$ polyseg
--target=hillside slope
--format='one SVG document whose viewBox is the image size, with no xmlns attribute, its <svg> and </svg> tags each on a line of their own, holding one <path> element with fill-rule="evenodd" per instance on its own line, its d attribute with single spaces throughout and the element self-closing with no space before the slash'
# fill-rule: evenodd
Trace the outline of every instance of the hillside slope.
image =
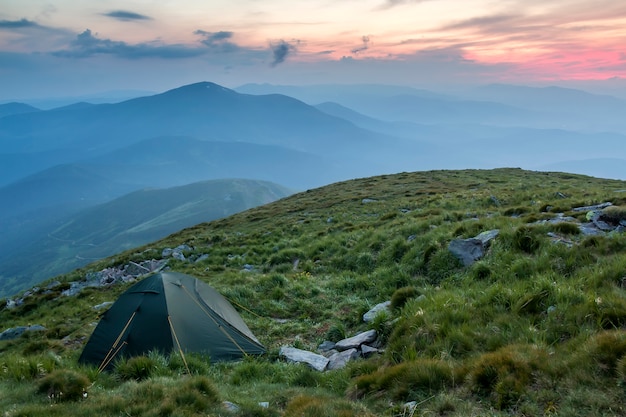
<svg viewBox="0 0 626 417">
<path fill-rule="evenodd" d="M 40 324 L 48 329 L 0 344 L 0 365 L 8 371 L 0 374 L 0 409 L 11 409 L 15 415 L 44 416 L 53 410 L 60 415 L 126 414 L 137 415 L 224 415 L 224 400 L 236 405 L 230 415 L 307 416 L 334 415 L 357 416 L 439 415 L 454 416 L 589 415 L 624 416 L 623 387 L 626 381 L 626 298 L 623 287 L 626 274 L 626 182 L 568 174 L 499 169 L 415 172 L 351 180 L 308 191 L 219 220 L 198 225 L 59 277 L 60 285 L 11 302 L 20 305 L 0 310 L 0 322 L 6 327 Z M 179 355 L 170 358 L 154 355 L 141 359 L 149 371 L 142 374 L 121 362 L 111 375 L 76 366 L 76 359 L 100 312 L 92 308 L 119 295 L 129 284 L 86 289 L 76 297 L 58 297 L 71 281 L 82 281 L 103 271 L 162 257 L 163 250 L 187 244 L 187 261 L 166 259 L 170 269 L 194 275 L 214 286 L 238 307 L 249 326 L 269 350 L 267 355 L 238 363 L 208 365 L 203 357 L 190 358 L 192 377 L 185 376 Z M 316 352 L 323 340 L 334 342 L 367 330 L 376 330 L 379 352 L 366 359 L 352 360 L 346 367 L 322 373 L 281 360 L 280 347 L 287 345 Z M 52 408 L 45 392 L 37 393 L 43 377 L 56 371 L 74 372 L 87 378 L 88 398 L 75 402 L 58 401 Z M 476 247 L 479 233 L 498 231 L 479 260 L 466 266 L 449 250 L 451 242 L 463 238 Z M 372 306 L 391 299 L 391 309 L 368 323 L 361 318 Z M 404 407 L 413 400 L 417 409 Z"/>
<path fill-rule="evenodd" d="M 84 265 L 96 259 L 101 259 L 123 250 L 133 248 L 168 235 L 173 232 L 199 223 L 221 218 L 246 209 L 280 199 L 292 193 L 288 188 L 269 182 L 239 179 L 224 179 L 207 181 L 163 189 L 148 189 L 133 192 L 108 202 L 85 209 L 52 221 L 40 220 L 39 224 L 30 226 L 37 230 L 24 238 L 17 237 L 0 245 L 4 249 L 0 254 L 0 295 L 10 295 L 51 277 Z"/>
</svg>

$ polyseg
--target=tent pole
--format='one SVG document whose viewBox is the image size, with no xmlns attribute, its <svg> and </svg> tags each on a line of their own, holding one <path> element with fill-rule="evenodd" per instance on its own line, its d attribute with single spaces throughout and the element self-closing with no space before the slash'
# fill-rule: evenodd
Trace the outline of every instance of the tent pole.
<svg viewBox="0 0 626 417">
<path fill-rule="evenodd" d="M 98 372 L 101 372 L 107 366 L 110 361 L 119 351 L 119 349 L 109 358 L 114 349 L 115 350 L 123 335 L 134 318 L 136 314 L 136 309 L 129 319 L 120 333 L 109 351 L 98 368 Z M 106 364 L 103 368 L 103 365 L 106 361 Z"/>
<path fill-rule="evenodd" d="M 186 359 L 181 347 L 171 320 L 171 318 L 168 314 L 168 320 L 170 327 L 171 330 L 175 340 L 180 354 L 188 374 L 191 375 Z"/>
<path fill-rule="evenodd" d="M 99 373 L 103 371 L 115 357 L 127 342 L 125 340 L 108 359 L 106 357 L 105 359 L 98 369 Z"/>
</svg>

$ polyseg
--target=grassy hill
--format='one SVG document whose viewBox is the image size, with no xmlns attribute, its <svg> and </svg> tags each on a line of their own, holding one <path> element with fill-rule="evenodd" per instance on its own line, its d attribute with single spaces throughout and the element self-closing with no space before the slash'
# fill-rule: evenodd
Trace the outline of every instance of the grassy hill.
<svg viewBox="0 0 626 417">
<path fill-rule="evenodd" d="M 592 236 L 583 235 L 576 223 L 585 222 L 587 213 L 573 208 L 611 201 L 611 217 L 626 220 L 626 182 L 568 174 L 499 169 L 416 172 L 352 180 L 308 191 L 216 221 L 188 228 L 157 242 L 114 256 L 59 278 L 63 285 L 25 298 L 21 307 L 0 309 L 0 322 L 4 328 L 40 323 L 48 330 L 29 333 L 13 341 L 0 341 L 0 409 L 8 416 L 124 415 L 141 416 L 433 416 L 620 416 L 625 414 L 626 354 L 626 233 L 616 232 Z M 77 366 L 76 360 L 100 313 L 91 307 L 115 299 L 127 286 L 85 289 L 76 297 L 59 297 L 59 291 L 93 271 L 159 257 L 164 248 L 187 244 L 195 256 L 208 255 L 202 262 L 169 261 L 169 268 L 202 278 L 232 301 L 270 353 L 233 364 L 208 364 L 205 357 L 188 358 L 192 375 L 186 375 L 180 356 L 168 358 L 157 355 L 121 362 L 114 372 L 98 374 L 95 369 Z M 380 355 L 351 362 L 346 368 L 322 373 L 281 360 L 278 353 L 283 344 L 314 351 L 323 340 L 335 341 L 368 329 L 376 329 L 384 351 Z M 447 250 L 450 241 L 498 228 L 499 232 L 483 259 L 466 268 Z M 366 324 L 361 318 L 373 305 L 391 299 L 392 311 Z M 70 393 L 73 383 L 88 394 L 72 400 L 51 388 L 55 379 Z M 224 409 L 224 400 L 238 405 L 232 412 Z M 571 219 L 561 222 L 548 222 L 561 214 Z M 402 409 L 409 401 L 415 401 L 416 409 Z"/>
</svg>

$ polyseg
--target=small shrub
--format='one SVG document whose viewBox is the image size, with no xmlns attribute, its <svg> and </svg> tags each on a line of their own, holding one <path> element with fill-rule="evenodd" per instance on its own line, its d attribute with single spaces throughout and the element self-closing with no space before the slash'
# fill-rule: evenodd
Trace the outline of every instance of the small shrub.
<svg viewBox="0 0 626 417">
<path fill-rule="evenodd" d="M 452 275 L 457 269 L 461 268 L 462 264 L 460 260 L 447 250 L 440 250 L 430 258 L 427 267 L 427 271 L 426 275 L 430 284 L 435 285 L 439 285 L 444 280 Z"/>
<path fill-rule="evenodd" d="M 622 221 L 626 220 L 626 207 L 612 206 L 604 209 L 600 217 L 604 221 L 614 224 L 618 224 Z"/>
<path fill-rule="evenodd" d="M 89 379 L 85 376 L 77 372 L 69 370 L 57 370 L 42 378 L 38 385 L 37 391 L 47 395 L 52 401 L 74 401 L 82 398 L 86 390 L 90 383 Z"/>
<path fill-rule="evenodd" d="M 586 344 L 586 349 L 591 360 L 598 368 L 601 372 L 610 375 L 614 375 L 619 372 L 618 364 L 626 354 L 626 332 L 621 330 L 616 330 L 612 331 L 606 331 L 599 333 L 591 338 Z"/>
<path fill-rule="evenodd" d="M 358 398 L 372 395 L 377 396 L 387 393 L 392 399 L 405 401 L 411 399 L 422 398 L 440 391 L 445 388 L 451 386 L 453 379 L 452 368 L 443 361 L 434 359 L 419 359 L 390 367 L 382 368 L 371 374 L 363 375 L 356 378 L 350 392 L 354 396 Z"/>
<path fill-rule="evenodd" d="M 520 346 L 509 346 L 496 351 L 484 354 L 478 358 L 469 371 L 468 376 L 472 391 L 478 395 L 491 399 L 498 409 L 504 409 L 513 405 L 524 393 L 527 387 L 532 381 L 537 359 L 540 355 L 532 347 Z"/>
<path fill-rule="evenodd" d="M 471 274 L 474 279 L 478 281 L 488 279 L 492 275 L 492 271 L 490 267 L 486 263 L 482 262 L 476 262 L 472 267 Z"/>
<path fill-rule="evenodd" d="M 115 373 L 121 380 L 125 381 L 132 380 L 139 381 L 150 377 L 153 372 L 156 368 L 157 364 L 155 360 L 147 356 L 137 356 L 127 359 L 123 359 L 118 362 L 115 367 Z"/>
<path fill-rule="evenodd" d="M 345 417 L 367 417 L 371 415 L 356 405 L 348 401 L 342 400 L 330 400 L 327 398 L 323 398 L 304 395 L 300 395 L 292 399 L 287 405 L 285 412 L 285 416 L 314 417 L 330 416 Z"/>
<path fill-rule="evenodd" d="M 531 228 L 524 226 L 517 229 L 514 234 L 513 239 L 513 247 L 519 250 L 529 254 L 533 254 L 538 250 L 541 245 L 541 240 L 537 237 L 536 232 Z"/>
<path fill-rule="evenodd" d="M 391 301 L 391 308 L 397 310 L 401 309 L 406 303 L 409 299 L 414 298 L 420 295 L 420 293 L 418 289 L 414 287 L 403 287 L 398 289 L 392 294 Z"/>
</svg>

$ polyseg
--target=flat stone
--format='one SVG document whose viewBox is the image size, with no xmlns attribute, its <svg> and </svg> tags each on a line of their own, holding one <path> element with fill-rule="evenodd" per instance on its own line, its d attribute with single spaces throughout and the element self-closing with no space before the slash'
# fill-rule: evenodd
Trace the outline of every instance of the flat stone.
<svg viewBox="0 0 626 417">
<path fill-rule="evenodd" d="M 340 351 L 347 350 L 354 348 L 360 348 L 364 344 L 370 343 L 375 341 L 377 337 L 377 333 L 374 329 L 367 331 L 346 339 L 344 339 L 336 343 L 335 348 Z"/>
<path fill-rule="evenodd" d="M 313 369 L 321 372 L 325 370 L 330 360 L 322 355 L 292 347 L 284 346 L 279 350 L 279 355 L 285 357 L 288 361 L 292 362 L 301 363 L 305 363 Z"/>
</svg>

